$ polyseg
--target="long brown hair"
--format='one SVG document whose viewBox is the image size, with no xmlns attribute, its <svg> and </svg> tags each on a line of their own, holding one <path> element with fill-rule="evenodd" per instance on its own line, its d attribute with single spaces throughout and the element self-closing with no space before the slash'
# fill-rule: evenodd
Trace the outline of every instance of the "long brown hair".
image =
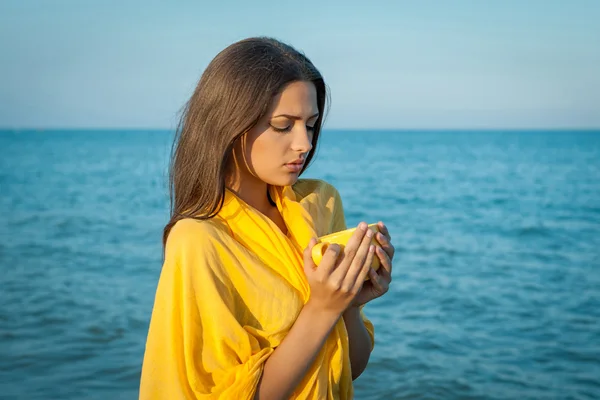
<svg viewBox="0 0 600 400">
<path fill-rule="evenodd" d="M 272 38 L 259 37 L 246 39 L 235 43 L 222 50 L 211 62 L 203 73 L 193 94 L 185 106 L 176 131 L 172 151 L 169 175 L 169 186 L 171 205 L 171 215 L 163 233 L 163 245 L 165 245 L 170 231 L 176 222 L 184 218 L 207 219 L 214 217 L 222 208 L 225 192 L 225 182 L 227 169 L 235 141 L 259 122 L 268 110 L 273 98 L 288 84 L 295 81 L 310 81 L 316 86 L 319 116 L 314 127 L 312 143 L 313 147 L 307 156 L 305 165 L 301 173 L 308 167 L 316 150 L 325 110 L 327 89 L 321 74 L 307 57 L 292 47 Z"/>
</svg>

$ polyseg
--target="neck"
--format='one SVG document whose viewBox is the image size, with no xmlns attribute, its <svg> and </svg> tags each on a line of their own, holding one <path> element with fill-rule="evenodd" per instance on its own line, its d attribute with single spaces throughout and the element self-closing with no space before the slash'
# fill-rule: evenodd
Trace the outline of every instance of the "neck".
<svg viewBox="0 0 600 400">
<path fill-rule="evenodd" d="M 238 158 L 235 152 L 233 154 L 233 162 L 229 166 L 229 170 L 226 176 L 226 187 L 236 194 L 240 199 L 260 212 L 264 215 L 270 215 L 275 207 L 271 204 L 267 195 L 267 191 L 268 185 L 252 173 L 245 172 L 239 167 Z"/>
<path fill-rule="evenodd" d="M 253 184 L 246 181 L 243 185 L 238 181 L 226 186 L 243 201 L 265 215 L 269 215 L 274 207 L 269 200 L 267 193 L 267 184 L 264 182 L 252 182 Z"/>
</svg>

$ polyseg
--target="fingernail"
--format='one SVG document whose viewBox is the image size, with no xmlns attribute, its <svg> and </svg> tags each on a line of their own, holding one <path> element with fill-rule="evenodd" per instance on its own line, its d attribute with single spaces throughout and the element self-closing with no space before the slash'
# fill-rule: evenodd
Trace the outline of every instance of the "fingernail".
<svg viewBox="0 0 600 400">
<path fill-rule="evenodd" d="M 359 223 L 358 227 L 360 228 L 358 229 L 365 230 L 366 230 L 367 226 L 368 225 L 364 222 L 360 222 L 362 223 Z"/>
<path fill-rule="evenodd" d="M 373 245 L 372 244 L 369 248 L 369 252 L 373 253 L 374 251 L 375 253 L 375 246 Z"/>
<path fill-rule="evenodd" d="M 373 236 L 373 231 L 369 229 L 370 230 L 367 230 L 366 235 L 369 239 L 370 238 Z"/>
</svg>

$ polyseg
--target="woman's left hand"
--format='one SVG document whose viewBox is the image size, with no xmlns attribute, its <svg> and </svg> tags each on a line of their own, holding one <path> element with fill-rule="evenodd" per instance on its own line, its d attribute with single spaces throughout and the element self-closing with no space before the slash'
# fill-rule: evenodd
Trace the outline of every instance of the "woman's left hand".
<svg viewBox="0 0 600 400">
<path fill-rule="evenodd" d="M 389 286 L 392 280 L 392 261 L 395 253 L 395 249 L 391 242 L 391 237 L 387 228 L 384 223 L 380 221 L 378 225 L 380 232 L 376 234 L 376 238 L 380 245 L 376 247 L 376 254 L 379 258 L 381 265 L 377 272 L 372 267 L 368 275 L 370 279 L 364 283 L 360 291 L 356 296 L 351 306 L 358 307 L 376 298 L 380 297 L 389 290 Z"/>
</svg>

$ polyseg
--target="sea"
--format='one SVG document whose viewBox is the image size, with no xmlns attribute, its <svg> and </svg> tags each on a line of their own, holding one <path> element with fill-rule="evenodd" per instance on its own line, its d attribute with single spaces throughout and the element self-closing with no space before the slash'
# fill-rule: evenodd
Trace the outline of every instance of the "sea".
<svg viewBox="0 0 600 400">
<path fill-rule="evenodd" d="M 600 399 L 600 131 L 432 130 L 422 131 L 324 130 L 315 162 L 303 176 L 327 180 L 338 188 L 343 199 L 348 225 L 381 220 L 388 225 L 396 251 L 393 264 L 393 281 L 388 293 L 366 305 L 365 312 L 375 325 L 376 343 L 366 371 L 355 382 L 355 399 Z M 173 133 L 167 130 L 0 130 L 0 399 L 136 399 L 147 332 L 162 260 L 161 233 L 169 213 L 167 171 Z"/>
</svg>

